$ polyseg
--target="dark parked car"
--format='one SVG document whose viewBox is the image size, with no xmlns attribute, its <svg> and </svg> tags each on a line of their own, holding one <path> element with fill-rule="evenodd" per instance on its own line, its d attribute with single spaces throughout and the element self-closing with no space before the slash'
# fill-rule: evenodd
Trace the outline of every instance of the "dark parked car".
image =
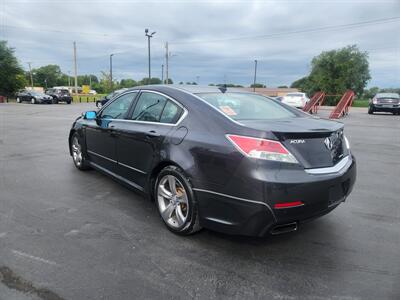
<svg viewBox="0 0 400 300">
<path fill-rule="evenodd" d="M 315 118 L 275 100 L 257 94 L 214 87 L 186 86 L 160 86 L 138 87 L 125 91 L 108 103 L 98 112 L 90 111 L 85 113 L 74 122 L 69 137 L 70 153 L 77 168 L 83 170 L 91 167 L 111 176 L 126 185 L 142 192 L 154 199 L 162 219 L 170 231 L 181 234 L 190 234 L 203 227 L 231 234 L 262 236 L 268 233 L 274 234 L 296 230 L 299 223 L 326 214 L 343 202 L 352 190 L 356 177 L 356 164 L 345 135 L 342 123 Z"/>
<path fill-rule="evenodd" d="M 73 99 L 68 89 L 51 88 L 53 89 L 48 89 L 46 92 L 46 94 L 51 96 L 53 99 L 53 103 L 56 104 L 59 102 L 64 102 L 70 105 Z"/>
<path fill-rule="evenodd" d="M 371 114 L 375 112 L 390 112 L 394 114 L 400 114 L 400 98 L 399 94 L 395 93 L 378 93 L 374 98 L 370 100 L 369 105 L 368 113 Z"/>
<path fill-rule="evenodd" d="M 28 101 L 32 103 L 32 104 L 43 103 L 49 103 L 51 104 L 53 99 L 52 97 L 43 93 L 38 92 L 31 90 L 20 90 L 16 95 L 16 99 L 17 103 L 20 103 L 24 101 Z"/>
<path fill-rule="evenodd" d="M 118 95 L 127 90 L 129 89 L 125 88 L 121 88 L 123 89 L 116 90 L 113 92 L 105 96 L 101 99 L 96 101 L 96 107 L 100 108 L 106 104 L 107 102 L 111 100 Z"/>
</svg>

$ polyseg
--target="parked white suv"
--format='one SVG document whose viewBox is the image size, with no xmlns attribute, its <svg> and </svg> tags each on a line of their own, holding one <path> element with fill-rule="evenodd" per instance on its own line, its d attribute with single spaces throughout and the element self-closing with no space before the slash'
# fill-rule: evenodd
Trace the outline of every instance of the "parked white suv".
<svg viewBox="0 0 400 300">
<path fill-rule="evenodd" d="M 285 96 L 283 97 L 282 102 L 286 104 L 297 108 L 301 108 L 302 109 L 310 99 L 307 97 L 306 93 L 296 92 L 292 92 L 294 93 L 289 93 Z"/>
</svg>

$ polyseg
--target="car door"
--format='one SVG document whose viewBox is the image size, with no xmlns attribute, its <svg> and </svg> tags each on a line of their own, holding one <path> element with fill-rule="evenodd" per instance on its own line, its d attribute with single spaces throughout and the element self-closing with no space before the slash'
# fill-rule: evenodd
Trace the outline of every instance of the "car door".
<svg viewBox="0 0 400 300">
<path fill-rule="evenodd" d="M 28 91 L 24 90 L 23 92 L 22 90 L 20 97 L 22 102 L 23 101 L 28 101 L 31 99 L 29 98 L 28 100 Z"/>
<path fill-rule="evenodd" d="M 161 147 L 166 135 L 170 132 L 184 112 L 184 108 L 174 100 L 160 93 L 151 91 L 142 91 L 137 100 L 134 108 L 128 117 L 129 121 L 118 123 L 117 156 L 119 168 L 118 172 L 121 176 L 144 188 L 147 177 L 152 168 L 155 159 L 158 159 Z"/>
<path fill-rule="evenodd" d="M 115 128 L 118 121 L 123 120 L 127 115 L 137 93 L 135 91 L 121 95 L 99 112 L 96 120 L 89 121 L 85 129 L 87 153 L 90 161 L 103 168 L 104 168 L 113 173 L 117 172 L 116 136 Z"/>
</svg>

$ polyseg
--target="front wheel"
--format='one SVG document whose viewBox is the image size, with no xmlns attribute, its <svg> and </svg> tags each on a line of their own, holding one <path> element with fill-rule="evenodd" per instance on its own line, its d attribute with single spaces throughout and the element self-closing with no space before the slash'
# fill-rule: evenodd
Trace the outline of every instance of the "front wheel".
<svg viewBox="0 0 400 300">
<path fill-rule="evenodd" d="M 76 167 L 80 170 L 86 170 L 90 168 L 88 163 L 83 153 L 82 148 L 81 140 L 78 134 L 74 133 L 71 140 L 71 150 L 73 161 Z"/>
<path fill-rule="evenodd" d="M 184 235 L 188 235 L 196 232 L 200 230 L 198 211 L 198 206 L 190 183 L 184 174 L 182 170 L 175 166 L 168 166 L 161 171 L 157 177 L 154 194 L 156 199 L 155 200 L 157 206 L 162 220 L 169 230 L 177 234 Z"/>
<path fill-rule="evenodd" d="M 17 96 L 16 101 L 17 103 L 21 103 L 21 99 L 18 97 Z"/>
<path fill-rule="evenodd" d="M 31 104 L 36 104 L 36 99 L 35 98 L 31 98 Z"/>
<path fill-rule="evenodd" d="M 374 111 L 372 107 L 370 106 L 368 110 L 368 114 L 373 114 Z"/>
</svg>

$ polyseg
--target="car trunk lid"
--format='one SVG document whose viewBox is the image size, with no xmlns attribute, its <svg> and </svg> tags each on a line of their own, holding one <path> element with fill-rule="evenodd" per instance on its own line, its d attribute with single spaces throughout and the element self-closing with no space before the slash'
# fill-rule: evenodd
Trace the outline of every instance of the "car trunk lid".
<svg viewBox="0 0 400 300">
<path fill-rule="evenodd" d="M 315 168 L 330 167 L 334 165 L 348 154 L 345 146 L 343 134 L 343 124 L 336 122 L 313 118 L 302 117 L 296 118 L 264 121 L 239 121 L 244 125 L 251 128 L 264 131 L 272 132 L 278 139 L 296 158 L 305 168 Z"/>
</svg>

